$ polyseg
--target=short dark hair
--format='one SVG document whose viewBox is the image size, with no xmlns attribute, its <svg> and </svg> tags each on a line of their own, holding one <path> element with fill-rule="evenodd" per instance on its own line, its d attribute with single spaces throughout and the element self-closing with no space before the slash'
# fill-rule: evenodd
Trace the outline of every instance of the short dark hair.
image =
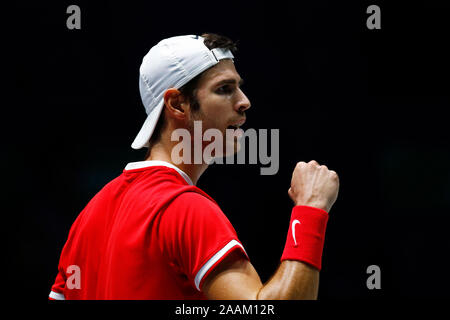
<svg viewBox="0 0 450 320">
<path fill-rule="evenodd" d="M 204 33 L 201 35 L 204 39 L 204 43 L 207 48 L 211 50 L 215 48 L 222 48 L 230 50 L 234 55 L 237 51 L 237 42 L 234 42 L 229 38 L 225 36 L 212 33 Z M 197 91 L 198 83 L 200 78 L 203 73 L 201 73 L 179 88 L 179 90 L 184 97 L 188 100 L 191 105 L 191 109 L 194 111 L 198 111 L 200 107 L 197 97 Z M 161 114 L 156 125 L 153 133 L 149 141 L 149 146 L 146 158 L 150 155 L 151 147 L 161 139 L 161 133 L 164 128 L 166 123 L 163 109 Z"/>
</svg>

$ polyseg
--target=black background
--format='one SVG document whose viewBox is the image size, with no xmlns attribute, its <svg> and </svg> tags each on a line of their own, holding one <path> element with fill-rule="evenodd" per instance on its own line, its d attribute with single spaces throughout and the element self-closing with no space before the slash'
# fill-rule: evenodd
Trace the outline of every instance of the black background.
<svg viewBox="0 0 450 320">
<path fill-rule="evenodd" d="M 142 58 L 160 39 L 183 34 L 220 33 L 240 42 L 235 61 L 237 70 L 245 80 L 244 91 L 252 102 L 245 128 L 280 129 L 280 168 L 275 176 L 260 176 L 260 165 L 213 165 L 201 178 L 198 185 L 217 201 L 234 226 L 262 280 L 266 281 L 277 268 L 286 237 L 292 203 L 287 194 L 293 168 L 297 161 L 317 160 L 338 172 L 341 183 L 339 197 L 330 214 L 323 257 L 319 299 L 448 298 L 450 186 L 449 81 L 449 5 L 435 1 L 412 2 L 382 1 L 351 3 L 336 1 L 239 1 L 162 1 L 119 2 L 99 1 L 63 1 L 42 3 L 27 1 L 4 13 L 8 19 L 6 51 L 12 55 L 5 63 L 12 71 L 7 92 L 13 99 L 4 101 L 3 134 L 4 188 L 9 209 L 4 214 L 9 288 L 18 294 L 26 290 L 27 296 L 45 301 L 56 274 L 59 255 L 72 222 L 87 203 L 107 182 L 119 175 L 128 162 L 143 160 L 146 150 L 134 151 L 130 146 L 146 116 L 138 91 L 138 69 Z M 381 7 L 381 30 L 368 30 L 366 8 L 371 3 Z M 81 7 L 81 30 L 68 30 L 66 8 L 73 3 Z M 381 290 L 368 290 L 366 268 L 373 263 L 381 268 Z"/>
</svg>

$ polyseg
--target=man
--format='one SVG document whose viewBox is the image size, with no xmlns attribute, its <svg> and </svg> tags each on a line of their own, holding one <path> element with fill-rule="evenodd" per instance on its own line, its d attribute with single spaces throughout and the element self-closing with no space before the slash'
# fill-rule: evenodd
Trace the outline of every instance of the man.
<svg viewBox="0 0 450 320">
<path fill-rule="evenodd" d="M 173 149 L 178 142 L 172 140 L 172 133 L 179 129 L 194 133 L 194 121 L 201 121 L 203 133 L 209 129 L 217 129 L 224 135 L 227 129 L 236 131 L 245 121 L 245 112 L 250 106 L 250 102 L 240 88 L 242 80 L 233 63 L 235 46 L 228 38 L 213 34 L 198 36 L 182 36 L 165 39 L 154 46 L 144 58 L 140 70 L 140 92 L 148 117 L 132 145 L 136 149 L 148 147 L 147 160 L 128 164 L 122 174 L 104 187 L 89 203 L 74 222 L 61 255 L 57 276 L 49 297 L 55 299 L 317 299 L 319 272 L 328 213 L 337 198 L 339 183 L 336 173 L 314 161 L 298 163 L 293 173 L 289 195 L 295 204 L 280 266 L 270 280 L 263 285 L 234 229 L 215 201 L 194 185 L 208 166 L 207 161 L 194 161 L 194 152 L 183 162 L 174 161 Z M 234 139 L 226 141 L 225 145 L 233 144 L 233 148 L 224 148 L 213 156 L 227 156 L 239 149 L 239 142 Z M 186 148 L 195 148 L 193 139 L 184 142 Z M 203 142 L 201 152 L 208 144 Z"/>
</svg>

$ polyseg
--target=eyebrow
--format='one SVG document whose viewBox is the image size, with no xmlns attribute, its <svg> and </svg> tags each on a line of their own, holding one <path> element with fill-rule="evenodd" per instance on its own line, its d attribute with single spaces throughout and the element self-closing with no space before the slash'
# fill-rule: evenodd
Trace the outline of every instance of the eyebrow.
<svg viewBox="0 0 450 320">
<path fill-rule="evenodd" d="M 237 83 L 235 79 L 225 79 L 223 80 L 222 80 L 215 84 L 215 86 L 220 86 L 226 84 L 235 84 Z M 238 83 L 240 87 L 241 86 L 244 84 L 244 80 L 241 78 Z"/>
</svg>

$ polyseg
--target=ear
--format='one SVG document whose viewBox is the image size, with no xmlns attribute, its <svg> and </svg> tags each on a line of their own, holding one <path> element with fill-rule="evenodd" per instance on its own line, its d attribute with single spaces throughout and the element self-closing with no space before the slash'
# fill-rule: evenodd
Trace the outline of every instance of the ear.
<svg viewBox="0 0 450 320">
<path fill-rule="evenodd" d="M 187 112 L 188 104 L 186 100 L 179 90 L 174 88 L 169 88 L 164 95 L 164 102 L 167 110 L 170 116 L 181 120 L 187 118 Z"/>
</svg>

